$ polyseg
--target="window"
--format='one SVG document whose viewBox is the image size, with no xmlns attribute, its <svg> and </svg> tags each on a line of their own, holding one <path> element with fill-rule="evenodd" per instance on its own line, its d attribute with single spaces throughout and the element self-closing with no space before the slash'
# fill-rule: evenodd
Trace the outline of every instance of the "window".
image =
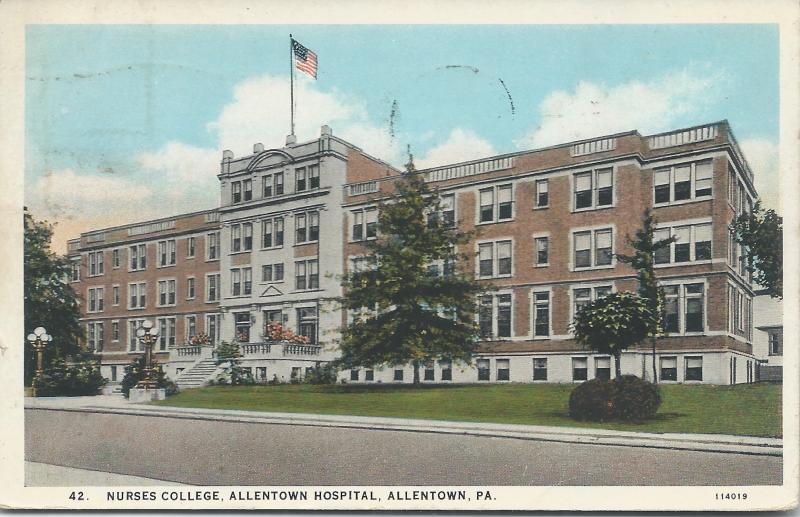
<svg viewBox="0 0 800 517">
<path fill-rule="evenodd" d="M 231 225 L 231 252 L 236 253 L 242 251 L 251 251 L 252 249 L 253 226 L 251 222 L 246 223 L 236 224 Z"/>
<path fill-rule="evenodd" d="M 495 360 L 497 372 L 497 381 L 506 381 L 510 380 L 510 366 L 509 359 L 499 359 Z"/>
<path fill-rule="evenodd" d="M 295 288 L 296 290 L 317 289 L 319 288 L 319 281 L 318 262 L 315 258 L 314 260 L 299 261 L 295 263 L 295 267 L 296 283 Z"/>
<path fill-rule="evenodd" d="M 288 320 L 288 315 L 286 315 L 280 310 L 276 310 L 267 310 L 263 311 L 265 329 L 265 335 L 267 330 L 266 328 L 269 324 L 274 323 L 285 325 Z"/>
<path fill-rule="evenodd" d="M 372 369 L 367 369 L 365 372 L 365 381 L 374 381 L 374 370 Z"/>
<path fill-rule="evenodd" d="M 217 260 L 219 257 L 219 239 L 220 235 L 219 232 L 213 232 L 207 234 L 206 260 Z"/>
<path fill-rule="evenodd" d="M 206 333 L 209 337 L 212 343 L 216 343 L 219 337 L 219 314 L 205 314 L 205 325 Z"/>
<path fill-rule="evenodd" d="M 574 198 L 574 209 L 579 210 L 604 207 L 613 205 L 613 169 L 609 168 L 606 168 L 575 174 L 573 178 Z"/>
<path fill-rule="evenodd" d="M 237 268 L 231 269 L 232 292 L 232 296 L 248 296 L 252 294 L 252 267 L 244 267 L 242 268 Z"/>
<path fill-rule="evenodd" d="M 72 282 L 76 282 L 80 281 L 80 262 L 78 261 L 72 261 L 71 264 L 71 280 Z"/>
<path fill-rule="evenodd" d="M 172 240 L 160 241 L 158 243 L 158 255 L 159 259 L 158 263 L 158 267 L 162 267 L 171 266 L 176 264 L 176 242 L 173 238 Z"/>
<path fill-rule="evenodd" d="M 246 343 L 249 342 L 251 320 L 249 312 L 238 312 L 234 314 L 235 334 L 236 340 L 242 343 Z"/>
<path fill-rule="evenodd" d="M 263 196 L 267 198 L 284 194 L 284 189 L 283 172 L 280 173 L 268 174 L 263 177 Z"/>
<path fill-rule="evenodd" d="M 355 381 L 355 382 L 359 381 L 359 370 L 357 369 L 351 369 L 350 372 L 350 381 Z"/>
<path fill-rule="evenodd" d="M 120 303 L 120 297 L 121 299 L 120 291 L 120 287 L 116 285 L 112 287 L 112 304 L 117 307 Z"/>
<path fill-rule="evenodd" d="M 512 272 L 512 240 L 483 243 L 478 244 L 479 266 L 478 276 L 483 278 L 494 277 L 511 276 Z"/>
<path fill-rule="evenodd" d="M 613 231 L 609 228 L 602 229 L 573 232 L 574 258 L 574 269 L 597 267 L 604 267 L 613 265 Z"/>
<path fill-rule="evenodd" d="M 88 255 L 89 268 L 88 269 L 88 276 L 99 276 L 104 274 L 104 252 L 99 251 L 97 252 L 90 252 Z"/>
<path fill-rule="evenodd" d="M 319 168 L 317 165 L 310 165 L 308 168 L 308 185 L 309 189 L 317 189 L 320 187 Z"/>
<path fill-rule="evenodd" d="M 403 381 L 404 373 L 405 372 L 401 369 L 395 369 L 393 375 L 393 380 L 396 381 Z"/>
<path fill-rule="evenodd" d="M 478 372 L 478 381 L 490 381 L 490 359 L 479 359 L 476 361 Z"/>
<path fill-rule="evenodd" d="M 455 216 L 455 194 L 449 194 L 447 195 L 442 195 L 440 202 L 441 216 L 442 226 L 449 227 L 455 226 L 456 219 Z"/>
<path fill-rule="evenodd" d="M 513 192 L 511 183 L 510 184 L 482 189 L 479 192 L 480 207 L 479 214 L 479 223 L 486 223 L 498 221 L 511 220 L 513 217 Z"/>
<path fill-rule="evenodd" d="M 377 208 L 369 208 L 361 210 L 356 210 L 351 212 L 352 222 L 352 231 L 351 235 L 353 241 L 375 238 L 377 235 L 377 224 L 378 212 Z"/>
<path fill-rule="evenodd" d="M 214 302 L 219 300 L 220 296 L 220 274 L 216 273 L 212 274 L 206 274 L 206 302 Z"/>
<path fill-rule="evenodd" d="M 143 344 L 138 339 L 136 335 L 136 331 L 142 324 L 146 320 L 142 319 L 134 319 L 132 320 L 128 320 L 128 350 L 132 352 L 140 351 L 144 350 Z"/>
<path fill-rule="evenodd" d="M 665 381 L 677 381 L 677 357 L 660 357 L 660 380 Z"/>
<path fill-rule="evenodd" d="M 173 317 L 169 317 L 165 318 L 158 318 L 157 323 L 159 327 L 159 336 L 158 338 L 159 350 L 162 351 L 175 347 L 176 341 L 176 319 Z"/>
<path fill-rule="evenodd" d="M 655 252 L 654 259 L 655 264 L 681 263 L 704 260 L 710 260 L 712 255 L 712 223 L 703 223 L 699 224 L 668 227 L 660 227 L 654 231 L 654 242 L 674 237 L 675 241 Z"/>
<path fill-rule="evenodd" d="M 196 248 L 196 241 L 195 237 L 188 237 L 187 240 L 187 255 L 186 253 L 187 258 L 192 258 L 195 256 Z"/>
<path fill-rule="evenodd" d="M 297 308 L 297 333 L 308 338 L 311 344 L 315 344 L 317 341 L 317 326 L 318 321 L 317 316 L 317 311 L 316 307 L 310 307 L 306 308 Z"/>
<path fill-rule="evenodd" d="M 685 381 L 703 381 L 703 360 L 702 356 L 691 356 L 685 358 Z"/>
<path fill-rule="evenodd" d="M 253 190 L 252 185 L 252 179 L 244 180 L 242 182 L 243 197 L 243 201 L 248 201 L 252 200 L 252 194 Z"/>
<path fill-rule="evenodd" d="M 547 381 L 547 358 L 533 358 L 533 381 Z"/>
<path fill-rule="evenodd" d="M 782 331 L 776 330 L 769 330 L 768 333 L 768 352 L 770 356 L 782 356 Z"/>
<path fill-rule="evenodd" d="M 572 290 L 573 306 L 573 316 L 578 313 L 580 309 L 592 302 L 609 294 L 612 292 L 612 286 L 607 286 L 585 287 L 575 288 Z"/>
<path fill-rule="evenodd" d="M 440 369 L 441 375 L 441 381 L 452 381 L 452 365 L 451 361 L 447 360 L 438 361 Z"/>
<path fill-rule="evenodd" d="M 231 199 L 233 204 L 240 203 L 242 200 L 242 186 L 240 181 L 236 181 L 231 183 Z"/>
<path fill-rule="evenodd" d="M 498 338 L 510 338 L 512 325 L 512 301 L 511 294 L 496 294 L 494 295 L 484 295 L 479 298 L 479 314 L 478 314 L 480 333 L 481 338 L 485 339 Z"/>
<path fill-rule="evenodd" d="M 539 180 L 535 182 L 535 188 L 536 192 L 535 205 L 534 203 L 535 208 L 545 208 L 549 206 L 549 183 L 546 179 L 544 180 Z"/>
<path fill-rule="evenodd" d="M 133 246 L 129 247 L 130 267 L 130 271 L 135 271 L 142 270 L 146 269 L 147 263 L 146 244 L 140 244 Z"/>
<path fill-rule="evenodd" d="M 534 306 L 534 337 L 548 337 L 550 334 L 550 292 L 533 292 Z"/>
<path fill-rule="evenodd" d="M 656 169 L 653 174 L 654 192 L 654 201 L 655 205 L 689 201 L 697 199 L 707 199 L 712 196 L 713 166 L 711 159 L 698 162 L 681 164 L 670 167 Z"/>
<path fill-rule="evenodd" d="M 158 306 L 170 306 L 176 304 L 176 280 L 160 280 L 158 283 L 158 289 L 159 295 L 158 302 Z"/>
<path fill-rule="evenodd" d="M 302 213 L 295 215 L 296 237 L 296 243 L 314 242 L 319 240 L 319 211 L 309 211 L 311 212 Z"/>
<path fill-rule="evenodd" d="M 587 357 L 577 357 L 572 359 L 572 381 L 583 381 L 587 380 Z"/>
<path fill-rule="evenodd" d="M 282 247 L 284 243 L 284 217 L 277 217 L 272 219 L 267 219 L 262 221 L 262 248 Z"/>
<path fill-rule="evenodd" d="M 665 297 L 663 321 L 663 326 L 666 333 L 678 334 L 694 332 L 704 332 L 705 326 L 704 319 L 705 291 L 704 284 L 700 283 L 680 284 L 663 286 Z"/>
<path fill-rule="evenodd" d="M 610 357 L 597 357 L 594 359 L 595 365 L 595 378 L 602 380 L 609 380 L 611 371 L 610 366 Z"/>
<path fill-rule="evenodd" d="M 263 382 L 267 380 L 267 368 L 265 367 L 256 367 L 255 370 L 255 380 L 258 381 Z"/>
<path fill-rule="evenodd" d="M 194 315 L 188 315 L 185 320 L 186 332 L 186 337 L 188 342 L 192 338 L 197 335 L 197 317 Z"/>
<path fill-rule="evenodd" d="M 283 263 L 272 264 L 262 265 L 262 282 L 282 282 L 284 279 L 284 267 Z"/>
<path fill-rule="evenodd" d="M 537 237 L 534 239 L 536 256 L 536 260 L 535 265 L 538 267 L 547 266 L 549 263 L 549 237 L 545 236 L 546 237 Z"/>
<path fill-rule="evenodd" d="M 98 287 L 96 288 L 89 288 L 87 295 L 88 303 L 87 312 L 102 312 L 104 309 L 104 287 Z"/>
<path fill-rule="evenodd" d="M 128 284 L 129 302 L 128 309 L 142 309 L 146 307 L 146 283 L 142 282 L 140 283 L 132 283 Z"/>
<path fill-rule="evenodd" d="M 87 344 L 90 351 L 101 352 L 104 346 L 104 324 L 101 322 L 95 322 L 93 323 L 87 323 Z"/>
<path fill-rule="evenodd" d="M 431 360 L 425 363 L 423 375 L 423 381 L 435 381 L 435 375 L 434 364 Z"/>
<path fill-rule="evenodd" d="M 120 268 L 121 262 L 120 255 L 120 251 L 119 249 L 115 249 L 113 250 L 112 251 L 112 269 L 116 269 Z"/>
<path fill-rule="evenodd" d="M 186 294 L 187 299 L 194 299 L 196 296 L 196 285 L 194 277 L 188 277 L 186 280 L 187 292 L 187 296 Z"/>
<path fill-rule="evenodd" d="M 113 365 L 110 367 L 111 377 L 111 381 L 115 383 L 118 379 L 118 373 L 117 366 Z"/>
<path fill-rule="evenodd" d="M 295 173 L 296 181 L 296 192 L 304 191 L 307 189 L 306 174 L 306 168 L 304 167 L 302 168 L 296 169 Z"/>
</svg>

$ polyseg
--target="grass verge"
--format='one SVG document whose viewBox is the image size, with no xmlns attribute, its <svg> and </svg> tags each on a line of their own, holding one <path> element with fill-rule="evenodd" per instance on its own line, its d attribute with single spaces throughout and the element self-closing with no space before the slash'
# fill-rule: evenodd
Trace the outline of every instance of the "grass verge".
<svg viewBox="0 0 800 517">
<path fill-rule="evenodd" d="M 427 385 L 421 386 L 376 384 L 370 385 L 295 385 L 224 387 L 219 386 L 187 390 L 155 404 L 184 407 L 346 415 L 394 417 L 443 420 L 612 429 L 630 431 L 700 433 L 777 437 L 782 436 L 781 399 L 781 385 L 763 383 L 734 386 L 692 385 L 660 385 L 663 402 L 655 419 L 644 423 L 591 423 L 572 420 L 567 413 L 568 397 L 575 385 L 563 384 L 447 385 Z"/>
</svg>

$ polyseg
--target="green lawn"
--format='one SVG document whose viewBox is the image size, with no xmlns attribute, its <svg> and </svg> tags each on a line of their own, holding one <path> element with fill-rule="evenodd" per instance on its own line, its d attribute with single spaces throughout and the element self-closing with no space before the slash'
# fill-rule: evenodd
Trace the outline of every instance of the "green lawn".
<svg viewBox="0 0 800 517">
<path fill-rule="evenodd" d="M 782 433 L 781 416 L 781 384 L 759 384 L 728 386 L 696 385 L 665 385 L 660 387 L 664 401 L 655 419 L 643 424 L 575 422 L 567 416 L 568 396 L 575 385 L 539 384 L 409 386 L 408 385 L 332 385 L 326 386 L 296 385 L 234 387 L 211 387 L 188 390 L 155 404 L 174 406 L 225 409 L 393 417 L 558 426 L 571 426 L 654 432 L 714 433 L 759 436 L 780 437 Z"/>
</svg>

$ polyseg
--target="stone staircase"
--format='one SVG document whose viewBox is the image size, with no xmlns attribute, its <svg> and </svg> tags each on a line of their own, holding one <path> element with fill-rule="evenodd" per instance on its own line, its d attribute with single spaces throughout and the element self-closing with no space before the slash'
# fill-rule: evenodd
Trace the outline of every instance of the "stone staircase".
<svg viewBox="0 0 800 517">
<path fill-rule="evenodd" d="M 216 361 L 212 358 L 206 358 L 200 360 L 191 367 L 180 373 L 175 380 L 176 383 L 180 389 L 188 389 L 201 387 L 205 386 L 208 381 L 212 380 L 217 369 Z"/>
</svg>

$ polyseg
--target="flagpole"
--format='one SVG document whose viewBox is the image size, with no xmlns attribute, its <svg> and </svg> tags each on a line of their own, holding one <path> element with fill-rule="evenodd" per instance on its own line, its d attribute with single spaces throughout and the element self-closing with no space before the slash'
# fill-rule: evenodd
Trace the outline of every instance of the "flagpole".
<svg viewBox="0 0 800 517">
<path fill-rule="evenodd" d="M 293 136 L 295 132 L 294 115 L 294 96 L 293 87 L 294 77 L 293 54 L 293 38 L 290 32 L 290 50 L 289 54 L 290 60 L 290 110 L 291 116 L 290 120 L 291 128 L 290 134 Z"/>
</svg>

